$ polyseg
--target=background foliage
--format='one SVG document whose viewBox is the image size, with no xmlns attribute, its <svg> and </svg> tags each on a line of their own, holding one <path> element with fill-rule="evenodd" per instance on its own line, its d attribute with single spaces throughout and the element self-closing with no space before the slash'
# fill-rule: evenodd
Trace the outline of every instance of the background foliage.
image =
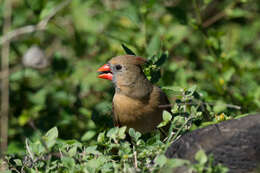
<svg viewBox="0 0 260 173">
<path fill-rule="evenodd" d="M 64 140 L 73 138 L 84 143 L 73 143 L 74 146 L 82 145 L 90 146 L 97 143 L 97 137 L 100 132 L 112 127 L 111 113 L 111 101 L 114 92 L 111 83 L 97 78 L 97 68 L 108 61 L 111 57 L 125 53 L 120 44 L 124 44 L 138 55 L 149 58 L 154 64 L 144 69 L 151 78 L 150 70 L 157 72 L 155 78 L 160 80 L 156 84 L 164 87 L 169 96 L 171 103 L 181 103 L 186 97 L 188 89 L 196 84 L 200 100 L 207 103 L 208 117 L 203 116 L 194 120 L 191 125 L 193 129 L 208 123 L 233 117 L 238 115 L 260 111 L 260 19 L 260 2 L 256 0 L 185 0 L 165 1 L 167 0 L 132 1 L 106 0 L 102 1 L 90 0 L 73 0 L 68 5 L 49 20 L 46 30 L 22 35 L 11 41 L 10 69 L 10 96 L 9 137 L 8 154 L 25 155 L 25 138 L 38 141 L 40 134 L 55 126 L 59 129 L 59 138 Z M 61 0 L 13 0 L 12 7 L 12 30 L 23 26 L 37 24 L 62 2 Z M 22 60 L 31 47 L 37 45 L 43 53 L 43 57 L 48 63 L 42 68 L 32 68 Z M 153 57 L 153 55 L 168 51 L 165 63 L 157 63 L 160 56 Z M 0 17 L 3 18 L 3 0 L 0 6 Z M 161 77 L 157 76 L 160 68 L 162 73 Z M 64 163 L 72 164 L 66 158 Z M 3 20 L 0 20 L 0 26 L 3 27 Z M 195 112 L 202 111 L 196 108 Z M 190 92 L 194 93 L 194 87 Z M 177 112 L 182 108 L 178 107 Z"/>
</svg>

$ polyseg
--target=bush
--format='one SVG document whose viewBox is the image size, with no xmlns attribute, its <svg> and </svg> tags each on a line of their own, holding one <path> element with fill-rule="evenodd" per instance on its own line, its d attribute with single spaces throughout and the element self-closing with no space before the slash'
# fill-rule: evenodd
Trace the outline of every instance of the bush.
<svg viewBox="0 0 260 173">
<path fill-rule="evenodd" d="M 58 0 L 53 1 L 33 0 L 19 1 L 13 0 L 12 21 L 11 26 L 12 30 L 29 25 L 36 25 L 51 16 L 44 30 L 38 30 L 12 39 L 10 53 L 10 115 L 8 134 L 9 143 L 7 153 L 12 158 L 20 158 L 20 161 L 7 159 L 12 167 L 25 167 L 21 160 L 26 154 L 34 169 L 62 170 L 68 167 L 78 170 L 84 169 L 95 170 L 123 170 L 132 167 L 134 154 L 133 146 L 126 142 L 114 142 L 118 137 L 107 136 L 110 132 L 112 126 L 111 113 L 112 115 L 111 102 L 114 91 L 110 83 L 96 78 L 96 71 L 98 67 L 112 57 L 121 54 L 125 54 L 122 44 L 136 54 L 148 58 L 150 64 L 143 70 L 151 81 L 162 87 L 167 93 L 173 106 L 173 111 L 179 115 L 172 120 L 165 114 L 166 121 L 175 123 L 179 129 L 173 129 L 176 135 L 171 134 L 164 144 L 158 139 L 157 134 L 147 140 L 141 138 L 140 146 L 134 146 L 138 153 L 137 164 L 140 171 L 156 170 L 169 162 L 161 155 L 168 143 L 187 131 L 214 123 L 243 114 L 260 111 L 260 61 L 259 57 L 260 43 L 258 38 L 260 24 L 259 19 L 259 2 L 250 0 L 224 1 L 199 0 L 187 1 L 115 1 L 106 0 L 102 3 L 94 0 L 78 0 L 72 1 L 59 10 L 52 17 L 52 12 L 59 8 L 62 2 Z M 55 126 L 59 129 L 59 138 L 51 148 L 46 150 L 38 136 Z M 34 46 L 38 46 L 42 60 L 29 64 L 21 60 Z M 109 145 L 119 148 L 121 158 L 115 158 L 109 148 L 102 148 L 97 141 L 102 135 L 109 141 Z M 37 149 L 31 149 L 35 155 L 36 163 L 32 162 L 28 152 L 24 148 L 24 142 L 26 138 L 29 147 L 41 147 Z M 62 158 L 54 156 L 51 151 L 58 152 L 60 148 L 65 156 Z M 148 158 L 142 158 L 138 150 L 147 151 Z M 83 157 L 84 148 L 94 153 Z M 4 6 L 0 4 L 0 17 L 3 18 Z M 58 168 L 52 166 L 56 163 L 63 164 Z M 114 161 L 106 165 L 107 158 Z M 3 19 L 0 23 L 2 29 L 4 24 Z M 0 38 L 0 45 L 2 43 L 4 36 Z M 158 162 L 152 164 L 155 157 Z M 61 145 L 68 146 L 66 150 Z M 84 165 L 88 163 L 95 167 Z M 144 164 L 148 168 L 141 168 Z"/>
</svg>

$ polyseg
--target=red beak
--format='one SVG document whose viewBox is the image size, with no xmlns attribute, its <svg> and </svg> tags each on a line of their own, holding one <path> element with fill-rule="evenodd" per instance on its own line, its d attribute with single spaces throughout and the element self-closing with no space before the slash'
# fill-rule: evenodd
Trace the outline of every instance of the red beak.
<svg viewBox="0 0 260 173">
<path fill-rule="evenodd" d="M 100 75 L 98 75 L 98 77 L 103 79 L 112 80 L 113 75 L 112 74 L 110 67 L 108 64 L 106 64 L 104 65 L 98 69 L 98 73 L 99 71 Z"/>
</svg>

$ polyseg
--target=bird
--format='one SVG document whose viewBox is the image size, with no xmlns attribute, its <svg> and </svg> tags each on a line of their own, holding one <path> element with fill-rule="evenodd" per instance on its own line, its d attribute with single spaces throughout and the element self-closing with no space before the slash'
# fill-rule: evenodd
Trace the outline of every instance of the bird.
<svg viewBox="0 0 260 173">
<path fill-rule="evenodd" d="M 171 113 L 171 108 L 170 103 L 165 93 L 157 86 L 152 84 L 147 78 L 142 70 L 142 66 L 146 64 L 147 60 L 143 57 L 132 55 L 121 55 L 112 58 L 109 62 L 101 67 L 97 70 L 99 74 L 97 78 L 106 79 L 112 81 L 114 85 L 115 91 L 113 98 L 113 118 L 114 126 L 120 127 L 125 126 L 129 129 L 132 128 L 137 131 L 143 134 L 153 131 L 163 119 L 162 115 L 164 110 L 165 110 Z"/>
</svg>

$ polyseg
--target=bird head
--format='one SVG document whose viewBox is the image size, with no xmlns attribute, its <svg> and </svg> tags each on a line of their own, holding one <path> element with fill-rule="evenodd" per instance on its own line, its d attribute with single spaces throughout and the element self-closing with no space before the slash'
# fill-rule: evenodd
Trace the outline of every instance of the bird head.
<svg viewBox="0 0 260 173">
<path fill-rule="evenodd" d="M 115 85 L 116 91 L 120 91 L 122 90 L 126 93 L 135 92 L 139 91 L 142 92 L 143 88 L 147 88 L 147 87 L 143 85 L 150 85 L 148 80 L 146 78 L 142 70 L 142 65 L 144 65 L 147 61 L 143 58 L 138 56 L 130 55 L 121 55 L 123 56 L 118 56 L 111 59 L 109 62 L 98 69 L 99 75 L 98 77 L 104 79 L 111 80 Z M 133 90 L 138 88 L 141 88 L 137 90 Z M 140 94 L 138 95 L 142 95 L 144 94 Z M 136 94 L 131 94 L 134 95 Z"/>
<path fill-rule="evenodd" d="M 98 69 L 99 75 L 98 77 L 103 79 L 112 80 L 116 85 L 118 80 L 121 80 L 130 82 L 132 78 L 133 79 L 136 78 L 137 75 L 143 75 L 142 72 L 141 66 L 146 63 L 146 60 L 144 58 L 136 56 L 130 55 L 121 55 L 123 56 L 118 56 L 111 59 L 108 63 L 103 65 L 103 66 Z"/>
</svg>

